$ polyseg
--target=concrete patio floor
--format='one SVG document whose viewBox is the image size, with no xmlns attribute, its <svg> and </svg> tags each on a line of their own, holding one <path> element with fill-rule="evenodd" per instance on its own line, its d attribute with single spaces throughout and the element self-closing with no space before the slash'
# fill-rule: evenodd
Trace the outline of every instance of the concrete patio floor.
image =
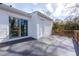
<svg viewBox="0 0 79 59">
<path fill-rule="evenodd" d="M 29 41 L 23 41 L 19 43 L 17 43 L 17 40 L 15 44 L 11 43 L 9 45 L 3 46 L 4 44 L 0 47 L 0 56 L 76 56 L 76 51 L 75 53 L 74 45 L 72 41 L 72 38 L 65 37 L 63 36 L 58 36 L 54 35 L 52 36 L 40 38 L 39 40 L 30 40 L 30 37 L 29 39 L 28 37 Z"/>
</svg>

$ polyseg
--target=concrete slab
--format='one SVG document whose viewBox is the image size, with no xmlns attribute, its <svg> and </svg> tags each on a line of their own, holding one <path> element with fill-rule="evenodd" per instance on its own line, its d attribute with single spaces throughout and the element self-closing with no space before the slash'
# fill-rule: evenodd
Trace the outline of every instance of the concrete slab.
<svg viewBox="0 0 79 59">
<path fill-rule="evenodd" d="M 1 50 L 0 51 L 0 55 L 1 55 L 5 56 L 3 55 L 10 56 L 17 56 L 15 55 L 19 56 L 17 55 L 21 56 L 19 55 L 24 56 L 76 56 L 76 54 L 72 39 L 73 38 L 64 37 L 66 36 L 60 36 L 54 35 L 52 36 L 44 37 L 38 40 L 32 40 L 31 42 L 29 37 L 29 41 L 25 41 L 21 42 L 20 40 L 20 43 L 15 42 L 17 43 L 16 44 L 14 43 L 11 45 L 10 46 L 6 45 L 5 46 L 0 48 Z M 7 48 L 8 47 L 10 48 Z"/>
</svg>

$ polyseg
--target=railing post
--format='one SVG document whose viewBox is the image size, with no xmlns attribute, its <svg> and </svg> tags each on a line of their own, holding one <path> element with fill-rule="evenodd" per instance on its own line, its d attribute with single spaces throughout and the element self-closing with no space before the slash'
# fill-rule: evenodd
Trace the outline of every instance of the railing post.
<svg viewBox="0 0 79 59">
<path fill-rule="evenodd" d="M 77 30 L 74 30 L 74 34 L 73 38 L 76 42 L 78 45 L 78 34 L 79 34 Z"/>
</svg>

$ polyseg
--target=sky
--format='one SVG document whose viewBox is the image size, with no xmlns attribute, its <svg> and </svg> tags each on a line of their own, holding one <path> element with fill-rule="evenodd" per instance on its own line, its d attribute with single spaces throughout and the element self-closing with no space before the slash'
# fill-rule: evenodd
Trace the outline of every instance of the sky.
<svg viewBox="0 0 79 59">
<path fill-rule="evenodd" d="M 31 13 L 34 11 L 39 11 L 45 13 L 43 12 L 48 11 L 52 14 L 50 16 L 55 18 L 62 19 L 63 19 L 69 15 L 69 11 L 68 13 L 67 8 L 75 5 L 77 3 L 6 3 L 7 5 L 11 5 L 16 8 L 22 10 L 26 12 Z"/>
</svg>

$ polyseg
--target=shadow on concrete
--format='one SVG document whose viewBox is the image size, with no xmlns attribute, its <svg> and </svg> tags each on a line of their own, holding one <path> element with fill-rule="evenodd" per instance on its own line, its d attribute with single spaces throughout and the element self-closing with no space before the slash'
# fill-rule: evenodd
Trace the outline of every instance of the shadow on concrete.
<svg viewBox="0 0 79 59">
<path fill-rule="evenodd" d="M 40 46 L 40 44 L 42 44 L 43 45 L 44 43 L 41 42 L 38 42 L 38 44 L 36 43 L 37 41 L 33 41 L 34 43 L 30 44 L 28 43 L 21 46 L 20 46 L 17 45 L 17 47 L 15 47 L 16 45 L 13 45 L 9 47 L 9 49 L 8 50 L 6 50 L 9 53 L 5 55 L 8 55 L 9 54 L 10 55 L 11 52 L 13 54 L 18 56 L 19 55 L 19 56 L 46 56 L 47 54 L 46 51 L 42 49 L 42 47 L 39 47 Z M 39 46 L 34 46 L 39 44 Z M 14 49 L 13 46 L 14 46 Z M 41 43 L 39 44 L 39 43 Z M 28 46 L 30 46 L 28 47 Z M 31 47 L 29 48 L 29 47 Z M 26 46 L 27 46 L 27 47 Z M 18 49 L 19 48 L 19 49 Z"/>
<path fill-rule="evenodd" d="M 12 53 L 23 56 L 46 56 L 46 52 L 41 49 L 40 49 L 36 47 L 34 47 L 35 50 L 34 51 L 29 49 L 30 50 L 25 50 L 18 52 L 19 51 L 10 50 L 12 49 L 7 50 L 7 52 Z M 36 52 L 36 50 L 37 50 L 37 51 Z M 33 52 L 35 53 L 32 53 Z"/>
<path fill-rule="evenodd" d="M 28 50 L 20 52 L 19 52 L 11 50 L 8 50 L 9 53 L 12 53 L 17 54 L 23 56 L 39 56 L 36 54 L 31 54 L 32 51 L 26 51 Z"/>
<path fill-rule="evenodd" d="M 8 41 L 8 42 L 0 43 L 0 47 L 6 47 L 6 46 L 11 46 L 7 50 L 5 50 L 5 52 L 3 52 L 4 50 L 2 51 L 1 56 L 4 53 L 5 55 L 8 56 L 8 55 L 12 55 L 12 54 L 16 56 L 20 55 L 19 56 L 58 56 L 58 55 L 67 55 L 62 52 L 62 49 L 66 50 L 66 53 L 67 51 L 71 51 L 72 48 L 72 46 L 71 49 L 67 47 L 71 47 L 63 43 L 64 42 L 64 40 L 63 41 L 59 41 L 59 40 L 55 42 L 52 43 L 52 44 L 47 44 L 44 42 L 37 40 L 36 39 L 29 37 L 29 38 L 19 39 L 19 40 Z M 23 43 L 23 42 L 27 42 L 28 41 L 28 43 Z M 17 44 L 17 43 L 22 43 L 22 44 Z M 60 53 L 57 53 L 58 51 L 60 51 Z M 74 43 L 74 46 L 75 46 L 75 43 Z M 76 49 L 77 47 L 74 47 Z M 8 52 L 7 54 L 6 52 Z M 61 49 L 61 50 L 58 50 Z M 33 41 L 31 42 L 31 41 Z M 49 39 L 48 40 L 49 40 Z M 17 44 L 17 45 L 16 45 Z M 77 50 L 76 50 L 77 51 Z M 62 54 L 63 53 L 63 54 Z M 77 55 L 78 55 L 78 54 Z"/>
<path fill-rule="evenodd" d="M 19 43 L 27 41 L 35 40 L 37 40 L 31 37 L 27 37 L 29 38 L 26 38 L 15 40 L 10 41 L 6 42 L 4 42 L 0 43 L 0 48 L 3 47 L 8 46 Z"/>
<path fill-rule="evenodd" d="M 75 51 L 77 56 L 79 56 L 79 46 L 77 42 L 73 39 L 73 43 Z"/>
</svg>

